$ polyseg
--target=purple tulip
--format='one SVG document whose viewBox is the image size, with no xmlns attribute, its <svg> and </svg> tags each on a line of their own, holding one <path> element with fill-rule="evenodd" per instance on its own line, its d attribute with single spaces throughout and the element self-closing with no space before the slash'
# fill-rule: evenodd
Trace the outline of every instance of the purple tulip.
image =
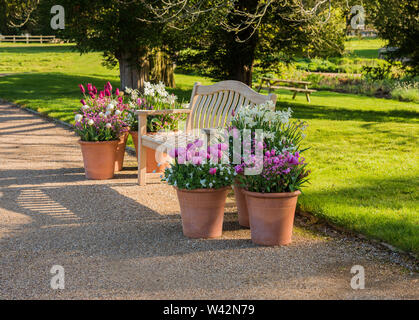
<svg viewBox="0 0 419 320">
<path fill-rule="evenodd" d="M 82 93 L 85 94 L 85 89 L 83 85 L 81 84 L 79 84 L 79 87 Z"/>
<path fill-rule="evenodd" d="M 86 103 L 84 99 L 81 99 L 80 102 L 82 105 L 86 105 Z"/>
</svg>

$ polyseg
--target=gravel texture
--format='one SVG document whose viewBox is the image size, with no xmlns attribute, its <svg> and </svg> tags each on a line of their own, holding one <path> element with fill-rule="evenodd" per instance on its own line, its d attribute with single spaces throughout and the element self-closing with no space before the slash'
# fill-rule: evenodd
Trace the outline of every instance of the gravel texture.
<svg viewBox="0 0 419 320">
<path fill-rule="evenodd" d="M 415 262 L 362 240 L 331 232 L 327 234 L 305 228 L 305 219 L 297 219 L 292 245 L 284 247 L 263 247 L 255 245 L 250 241 L 250 230 L 239 228 L 233 198 L 229 197 L 226 212 L 223 237 L 212 240 L 193 240 L 183 237 L 176 194 L 168 185 L 155 181 L 142 188 L 136 184 L 136 161 L 132 156 L 126 155 L 125 169 L 112 180 L 102 181 L 85 180 L 81 154 L 76 136 L 67 129 L 8 104 L 1 104 L 0 109 L 0 299 L 7 299 L 227 299 L 419 299 L 419 277 L 413 270 Z M 65 270 L 65 290 L 53 290 L 50 286 L 51 275 L 50 270 L 53 265 L 62 265 Z M 365 290 L 355 290 L 350 287 L 351 269 L 355 264 L 365 267 Z"/>
</svg>

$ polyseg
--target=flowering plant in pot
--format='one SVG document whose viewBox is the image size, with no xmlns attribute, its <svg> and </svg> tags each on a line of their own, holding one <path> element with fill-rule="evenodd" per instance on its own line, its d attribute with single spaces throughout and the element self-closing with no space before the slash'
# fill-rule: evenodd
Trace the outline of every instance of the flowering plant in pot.
<svg viewBox="0 0 419 320">
<path fill-rule="evenodd" d="M 113 177 L 115 168 L 116 151 L 121 137 L 128 129 L 127 124 L 122 120 L 121 113 L 115 105 L 109 104 L 105 106 L 106 102 L 92 98 L 89 102 L 83 102 L 85 103 L 75 115 L 75 122 L 74 127 L 76 132 L 80 137 L 79 143 L 81 146 L 83 157 L 86 177 L 89 179 L 108 179 Z M 90 106 L 86 103 L 92 103 Z"/>
<path fill-rule="evenodd" d="M 86 85 L 86 89 L 81 83 L 79 86 L 81 91 L 84 96 L 80 101 L 82 105 L 78 112 L 79 114 L 90 113 L 95 113 L 101 117 L 117 117 L 122 121 L 118 124 L 124 127 L 118 139 L 119 139 L 116 151 L 115 166 L 115 171 L 119 171 L 122 169 L 125 152 L 126 142 L 127 142 L 129 125 L 126 119 L 128 112 L 127 104 L 124 103 L 123 92 L 117 88 L 113 91 L 111 83 L 107 82 L 104 87 L 104 90 L 99 92 L 95 86 L 89 83 Z"/>
<path fill-rule="evenodd" d="M 168 183 L 176 188 L 180 206 L 183 231 L 184 235 L 193 238 L 212 238 L 221 236 L 224 213 L 224 207 L 227 194 L 236 173 L 229 165 L 220 163 L 228 146 L 224 144 L 217 144 L 204 148 L 203 141 L 198 139 L 194 142 L 188 144 L 185 149 L 181 147 L 170 150 L 169 154 L 174 160 L 171 167 L 165 169 L 163 181 L 167 181 Z"/>
<path fill-rule="evenodd" d="M 233 160 L 234 142 L 231 140 L 241 138 L 245 144 L 250 144 L 248 151 L 254 152 L 256 148 L 260 150 L 264 149 L 275 150 L 279 152 L 286 151 L 295 152 L 300 150 L 300 145 L 304 137 L 304 131 L 306 126 L 305 122 L 291 120 L 292 112 L 290 108 L 281 111 L 279 110 L 275 111 L 275 105 L 271 101 L 255 106 L 246 106 L 241 108 L 239 113 L 233 115 L 229 129 L 231 133 L 230 136 L 230 159 Z M 245 227 L 250 227 L 249 217 L 246 200 L 237 178 L 232 188 L 234 189 L 238 213 L 239 224 Z M 259 129 L 263 134 L 262 140 L 256 141 L 254 133 Z M 244 168 L 241 166 L 245 165 L 244 148 L 241 151 L 241 163 L 237 168 Z M 251 135 L 248 140 L 242 138 L 245 130 L 251 131 Z"/>
<path fill-rule="evenodd" d="M 246 166 L 252 166 L 260 174 L 252 175 L 239 174 L 238 179 L 244 193 L 249 214 L 252 241 L 258 244 L 267 245 L 285 245 L 291 242 L 294 217 L 298 196 L 301 192 L 301 188 L 308 182 L 308 176 L 310 172 L 306 167 L 305 159 L 301 156 L 299 152 L 279 151 L 274 149 L 266 151 L 261 162 L 254 158 L 252 163 L 246 163 L 236 166 L 235 171 L 241 174 Z"/>
<path fill-rule="evenodd" d="M 144 82 L 144 91 L 141 95 L 138 90 L 134 89 L 126 88 L 125 91 L 128 95 L 128 99 L 127 120 L 131 129 L 130 131 L 137 153 L 138 147 L 138 118 L 135 114 L 135 111 L 140 110 L 160 110 L 182 108 L 181 104 L 177 100 L 177 96 L 168 93 L 165 88 L 164 83 L 153 84 L 149 82 Z M 177 130 L 179 121 L 186 119 L 184 114 L 168 114 L 166 115 L 155 115 L 147 117 L 147 132 L 151 134 L 161 131 L 172 131 Z M 167 165 L 161 165 L 156 161 L 156 157 L 161 158 L 166 158 L 165 154 L 156 155 L 156 151 L 147 147 L 147 172 L 163 172 Z"/>
</svg>

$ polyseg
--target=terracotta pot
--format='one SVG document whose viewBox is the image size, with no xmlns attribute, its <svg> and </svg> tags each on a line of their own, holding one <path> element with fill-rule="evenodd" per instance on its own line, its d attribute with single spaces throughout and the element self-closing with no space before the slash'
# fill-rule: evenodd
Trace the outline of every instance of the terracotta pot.
<svg viewBox="0 0 419 320">
<path fill-rule="evenodd" d="M 233 188 L 235 196 L 236 204 L 238 212 L 238 219 L 239 223 L 241 226 L 249 228 L 250 227 L 249 220 L 248 208 L 247 207 L 246 199 L 241 187 L 238 184 L 234 183 Z"/>
<path fill-rule="evenodd" d="M 275 245 L 286 245 L 291 243 L 292 231 L 298 195 L 302 192 L 298 191 L 287 193 L 264 193 L 250 192 L 243 189 L 248 207 L 252 241 L 257 244 L 274 246 Z"/>
<path fill-rule="evenodd" d="M 85 174 L 87 179 L 101 180 L 113 178 L 114 174 L 115 164 L 116 150 L 119 140 L 112 140 L 114 141 L 93 142 L 79 141 L 81 148 L 84 162 Z"/>
<path fill-rule="evenodd" d="M 156 150 L 146 147 L 146 172 L 149 173 L 155 172 L 158 173 L 162 173 L 169 165 L 165 159 L 167 158 L 167 154 L 165 153 L 157 152 L 157 154 L 156 155 Z M 130 131 L 135 147 L 137 157 L 138 159 L 138 132 L 136 131 Z M 158 166 L 158 162 L 156 161 L 156 157 L 160 162 L 160 166 Z M 156 134 L 154 133 L 147 133 L 150 134 Z"/>
<path fill-rule="evenodd" d="M 176 188 L 179 201 L 182 221 L 183 233 L 186 236 L 192 238 L 211 238 L 220 237 L 222 234 L 222 230 L 224 214 L 224 208 L 227 195 L 230 187 L 224 187 L 226 188 L 214 189 L 202 189 L 190 190 L 178 189 Z"/>
<path fill-rule="evenodd" d="M 137 157 L 138 160 L 138 131 L 129 131 L 129 133 L 131 136 L 134 144 Z"/>
<path fill-rule="evenodd" d="M 125 154 L 125 149 L 128 136 L 128 134 L 127 132 L 122 135 L 121 136 L 117 146 L 116 152 L 115 167 L 115 172 L 121 171 L 123 167 L 123 163 Z"/>
</svg>

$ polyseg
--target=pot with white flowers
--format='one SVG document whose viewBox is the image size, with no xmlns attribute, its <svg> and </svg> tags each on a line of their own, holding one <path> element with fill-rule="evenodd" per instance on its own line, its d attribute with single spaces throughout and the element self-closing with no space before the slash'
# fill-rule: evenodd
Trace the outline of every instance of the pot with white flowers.
<svg viewBox="0 0 419 320">
<path fill-rule="evenodd" d="M 293 153 L 286 151 L 278 152 L 273 149 L 264 154 L 263 160 L 256 161 L 255 167 L 261 174 L 251 175 L 239 175 L 238 179 L 245 195 L 248 210 L 252 241 L 257 244 L 274 246 L 275 245 L 286 245 L 292 242 L 292 238 L 293 224 L 297 201 L 302 186 L 308 181 L 307 177 L 309 172 L 303 159 L 297 151 Z"/>
<path fill-rule="evenodd" d="M 81 113 L 76 114 L 74 127 L 76 132 L 80 137 L 79 143 L 81 147 L 83 158 L 86 178 L 97 180 L 109 179 L 114 176 L 116 152 L 120 137 L 127 129 L 125 125 L 117 115 L 106 115 L 99 109 L 89 109 L 85 108 Z"/>
<path fill-rule="evenodd" d="M 177 103 L 177 96 L 168 93 L 163 82 L 157 84 L 153 84 L 149 82 L 144 82 L 144 91 L 141 95 L 138 90 L 134 89 L 126 88 L 125 92 L 128 94 L 128 111 L 127 120 L 130 127 L 130 132 L 134 145 L 138 156 L 138 118 L 134 112 L 138 110 L 160 110 L 178 108 L 182 108 L 181 104 Z M 185 114 L 169 114 L 165 115 L 155 115 L 147 117 L 147 134 L 151 135 L 156 134 L 162 131 L 173 131 L 177 129 L 179 120 L 185 118 Z M 163 173 L 168 164 L 166 161 L 167 155 L 153 149 L 146 147 L 146 169 L 147 173 L 155 172 L 159 173 Z"/>
<path fill-rule="evenodd" d="M 262 104 L 251 106 L 243 106 L 238 113 L 232 112 L 232 118 L 229 130 L 230 148 L 230 159 L 232 163 L 237 164 L 239 160 L 241 164 L 236 166 L 237 174 L 243 174 L 242 170 L 244 161 L 242 143 L 246 143 L 243 134 L 244 130 L 253 133 L 253 138 L 257 129 L 263 132 L 263 137 L 264 141 L 257 142 L 253 139 L 249 139 L 248 147 L 253 150 L 263 151 L 267 144 L 271 145 L 275 140 L 276 136 L 283 136 L 287 132 L 293 131 L 288 128 L 289 119 L 291 116 L 291 109 L 281 111 L 279 110 L 275 111 L 275 105 L 272 101 L 268 101 Z M 238 179 L 235 179 L 233 186 L 238 214 L 238 221 L 241 226 L 246 227 L 250 227 L 249 216 L 245 195 Z M 234 141 L 239 141 L 241 145 L 236 145 Z M 235 158 L 238 151 L 238 155 L 240 159 Z"/>
<path fill-rule="evenodd" d="M 224 208 L 227 194 L 230 189 L 235 174 L 233 169 L 229 166 L 219 162 L 222 157 L 222 152 L 227 149 L 227 145 L 222 144 L 214 145 L 204 149 L 202 140 L 197 140 L 184 148 L 180 147 L 169 151 L 169 156 L 173 158 L 173 162 L 170 168 L 166 168 L 163 180 L 176 188 L 181 213 L 183 233 L 186 236 L 192 238 L 215 238 L 221 236 L 224 216 Z"/>
</svg>

